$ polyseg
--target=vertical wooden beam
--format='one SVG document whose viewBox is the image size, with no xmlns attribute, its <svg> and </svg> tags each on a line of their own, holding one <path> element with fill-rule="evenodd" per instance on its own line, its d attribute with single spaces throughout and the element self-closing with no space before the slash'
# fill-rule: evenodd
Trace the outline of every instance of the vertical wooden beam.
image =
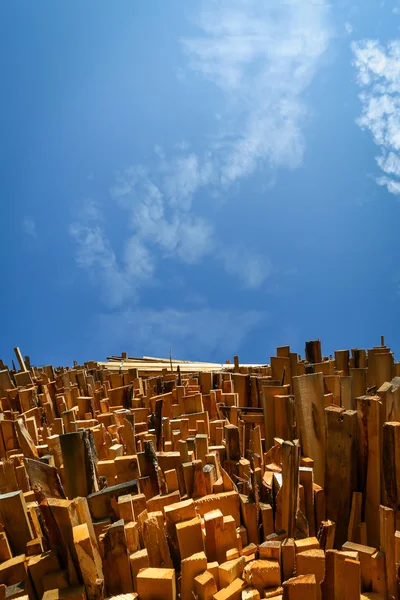
<svg viewBox="0 0 400 600">
<path fill-rule="evenodd" d="M 151 567 L 168 568 L 172 567 L 172 562 L 169 550 L 165 531 L 163 527 L 161 528 L 156 517 L 150 517 L 144 521 L 143 528 L 143 535 L 144 545 L 148 551 L 149 565 Z"/>
<path fill-rule="evenodd" d="M 358 428 L 359 451 L 358 462 L 358 469 L 360 484 L 360 490 L 363 494 L 364 504 L 364 519 L 367 529 L 367 539 L 370 546 L 378 547 L 379 543 L 379 520 L 377 517 L 379 510 L 381 494 L 381 481 L 380 466 L 381 462 L 380 451 L 381 447 L 380 440 L 381 436 L 380 427 L 380 410 L 381 404 L 377 396 L 365 396 L 357 398 Z"/>
<path fill-rule="evenodd" d="M 305 516 L 308 522 L 309 529 L 309 533 L 310 537 L 315 536 L 317 532 L 315 525 L 315 515 L 314 492 L 314 487 L 313 470 L 311 467 L 307 467 L 299 466 L 299 479 L 300 485 L 302 485 L 304 490 L 305 512 Z"/>
<path fill-rule="evenodd" d="M 383 425 L 383 463 L 384 479 L 387 502 L 388 506 L 397 511 L 400 501 L 400 422 L 390 422 Z"/>
<path fill-rule="evenodd" d="M 375 353 L 375 385 L 377 386 L 377 390 L 384 382 L 389 382 L 393 379 L 394 375 L 394 358 L 392 352 L 387 352 L 383 353 Z"/>
<path fill-rule="evenodd" d="M 275 431 L 276 437 L 286 440 L 293 441 L 295 433 L 295 412 L 294 395 L 274 395 L 275 419 Z"/>
<path fill-rule="evenodd" d="M 135 431 L 135 427 L 134 414 L 131 415 L 125 415 L 123 422 L 123 435 L 124 441 L 126 448 L 126 455 L 136 455 Z"/>
<path fill-rule="evenodd" d="M 385 553 L 385 564 L 386 584 L 388 595 L 388 600 L 397 600 L 397 580 L 396 571 L 395 548 L 395 518 L 394 511 L 390 508 L 381 505 L 379 509 L 380 533 L 380 550 Z"/>
<path fill-rule="evenodd" d="M 355 410 L 355 403 L 352 397 L 352 380 L 350 376 L 341 376 L 340 379 L 341 401 L 341 405 L 343 409 L 350 410 Z"/>
<path fill-rule="evenodd" d="M 265 450 L 268 451 L 274 444 L 274 438 L 276 437 L 275 424 L 275 395 L 287 395 L 290 391 L 290 385 L 278 386 L 262 385 L 262 403 L 264 418 L 264 426 Z"/>
<path fill-rule="evenodd" d="M 88 430 L 80 430 L 80 431 L 63 434 L 59 436 L 64 467 L 63 474 L 64 474 L 65 492 L 68 498 L 72 499 L 81 496 L 85 497 L 99 490 L 95 468 L 94 443 L 92 433 Z"/>
<path fill-rule="evenodd" d="M 360 349 L 354 348 L 356 349 L 352 349 L 352 355 L 354 363 L 353 367 L 356 368 L 366 368 L 367 364 L 367 359 L 366 361 L 367 356 L 366 351 L 365 349 Z"/>
<path fill-rule="evenodd" d="M 297 439 L 294 443 L 289 441 L 284 441 L 282 445 L 282 487 L 281 491 L 282 499 L 282 526 L 286 533 L 286 538 L 293 538 L 295 533 L 297 512 L 298 508 L 299 480 L 299 469 L 300 447 Z"/>
<path fill-rule="evenodd" d="M 133 583 L 131 573 L 123 520 L 120 520 L 110 525 L 107 531 L 100 536 L 100 545 L 103 561 L 103 569 L 107 595 L 109 596 L 133 592 Z"/>
<path fill-rule="evenodd" d="M 343 376 L 348 376 L 349 374 L 349 350 L 339 350 L 335 351 L 335 362 L 336 370 L 339 371 L 343 371 Z"/>
<path fill-rule="evenodd" d="M 227 460 L 237 462 L 240 460 L 240 451 L 239 430 L 237 426 L 230 424 L 224 426 L 226 444 Z"/>
<path fill-rule="evenodd" d="M 314 479 L 317 484 L 323 487 L 325 480 L 325 431 L 324 408 L 324 392 L 323 377 L 322 373 L 293 377 L 296 412 L 297 419 L 301 434 L 301 446 L 304 455 L 314 459 Z"/>
<path fill-rule="evenodd" d="M 150 477 L 151 486 L 153 495 L 158 495 L 160 492 L 158 462 L 157 456 L 154 447 L 153 443 L 150 439 L 150 441 L 144 441 L 144 452 L 140 452 L 137 454 L 139 470 L 141 477 Z"/>
<path fill-rule="evenodd" d="M 22 354 L 19 347 L 15 347 L 14 350 L 17 360 L 19 364 L 20 368 L 21 371 L 25 372 L 28 370 L 26 366 L 25 362 L 22 356 Z"/>
<path fill-rule="evenodd" d="M 335 547 L 340 548 L 347 540 L 347 533 L 351 507 L 352 495 L 357 486 L 357 411 L 347 411 L 337 406 L 330 406 L 325 409 L 326 426 L 325 471 L 325 490 L 327 517 L 336 523 Z"/>
<path fill-rule="evenodd" d="M 4 527 L 6 533 L 13 553 L 16 554 L 24 554 L 27 542 L 33 539 L 33 534 L 27 514 L 27 509 L 24 497 L 22 491 L 15 491 L 0 495 L 0 521 Z"/>
<path fill-rule="evenodd" d="M 355 403 L 355 399 L 366 394 L 367 385 L 366 384 L 366 368 L 350 368 L 350 375 L 352 379 L 352 399 Z"/>
<path fill-rule="evenodd" d="M 350 542 L 360 543 L 360 535 L 359 528 L 361 523 L 362 507 L 362 494 L 359 492 L 353 492 L 351 510 L 347 536 L 347 540 Z"/>
<path fill-rule="evenodd" d="M 313 340 L 305 343 L 305 351 L 306 361 L 310 363 L 321 363 L 322 361 L 321 343 L 320 340 Z"/>
<path fill-rule="evenodd" d="M 88 600 L 100 600 L 103 596 L 103 576 L 102 569 L 99 571 L 95 562 L 94 551 L 89 531 L 88 525 L 85 523 L 73 527 L 73 540 L 79 565 L 81 576 L 86 589 Z"/>
</svg>

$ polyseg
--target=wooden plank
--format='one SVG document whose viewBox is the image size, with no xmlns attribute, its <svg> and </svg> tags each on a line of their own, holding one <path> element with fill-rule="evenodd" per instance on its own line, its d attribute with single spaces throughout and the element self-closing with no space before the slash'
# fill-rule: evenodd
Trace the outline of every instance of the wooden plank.
<svg viewBox="0 0 400 600">
<path fill-rule="evenodd" d="M 84 523 L 73 527 L 73 540 L 79 565 L 81 576 L 86 589 L 88 600 L 99 600 L 103 595 L 103 571 L 96 566 L 95 553 L 87 524 Z"/>
<path fill-rule="evenodd" d="M 294 390 L 296 409 L 296 413 L 301 433 L 301 443 L 303 454 L 314 460 L 314 480 L 319 485 L 324 486 L 325 480 L 325 435 L 324 406 L 324 398 L 323 375 L 320 373 L 293 377 Z"/>
<path fill-rule="evenodd" d="M 0 521 L 4 527 L 13 553 L 17 554 L 21 554 L 25 553 L 25 549 L 27 542 L 33 539 L 33 532 L 27 514 L 27 509 L 24 497 L 22 491 L 15 491 L 0 495 Z"/>
<path fill-rule="evenodd" d="M 89 495 L 87 499 L 91 515 L 92 515 L 93 519 L 100 520 L 109 517 L 114 518 L 118 517 L 116 510 L 118 497 L 128 494 L 138 494 L 139 489 L 137 479 L 129 482 L 108 487 Z"/>
<path fill-rule="evenodd" d="M 400 422 L 391 422 L 383 424 L 383 466 L 385 489 L 388 506 L 396 510 L 400 503 Z"/>
<path fill-rule="evenodd" d="M 94 444 L 92 433 L 88 430 L 82 430 L 77 432 L 67 433 L 60 436 L 60 441 L 62 456 L 64 467 L 63 471 L 64 475 L 65 491 L 67 497 L 72 499 L 79 496 L 87 496 L 99 490 L 95 469 L 93 448 Z M 78 464 L 80 469 L 75 469 Z"/>
<path fill-rule="evenodd" d="M 23 358 L 19 347 L 15 347 L 14 350 L 14 352 L 15 354 L 20 367 L 21 371 L 26 371 L 28 370 L 26 366 L 25 362 Z"/>
<path fill-rule="evenodd" d="M 39 503 L 45 498 L 65 498 L 65 494 L 57 468 L 49 465 L 42 461 L 25 458 L 24 462 L 30 482 L 31 488 L 35 493 Z"/>
<path fill-rule="evenodd" d="M 325 407 L 326 427 L 325 482 L 326 513 L 328 518 L 336 523 L 335 547 L 339 548 L 347 539 L 348 526 L 350 515 L 352 496 L 357 487 L 357 430 L 358 424 L 356 411 L 348 411 L 336 406 Z"/>
<path fill-rule="evenodd" d="M 380 532 L 380 549 L 385 555 L 385 566 L 386 586 L 389 600 L 397 600 L 398 596 L 395 551 L 395 518 L 394 511 L 390 508 L 381 505 L 379 508 Z"/>
<path fill-rule="evenodd" d="M 128 553 L 123 521 L 119 520 L 112 524 L 104 534 L 100 536 L 100 545 L 103 562 L 103 570 L 107 595 L 112 595 L 125 594 L 133 591 L 133 583 L 130 568 L 129 555 Z"/>
<path fill-rule="evenodd" d="M 140 600 L 153 600 L 156 598 L 161 598 L 167 600 L 176 600 L 177 597 L 176 592 L 175 573 L 173 569 L 163 568 L 154 568 L 148 567 L 140 571 L 137 576 L 137 588 Z"/>
<path fill-rule="evenodd" d="M 294 443 L 289 441 L 284 441 L 282 445 L 282 486 L 281 490 L 282 500 L 282 526 L 286 533 L 286 537 L 293 538 L 295 533 L 296 525 L 296 520 L 298 508 L 299 470 L 300 447 L 297 439 Z"/>
<path fill-rule="evenodd" d="M 378 397 L 374 396 L 364 396 L 357 399 L 359 452 L 358 461 L 358 470 L 360 481 L 360 490 L 363 494 L 364 502 L 364 519 L 366 523 L 368 544 L 377 547 L 379 544 L 379 520 L 377 517 L 379 510 L 381 496 L 380 451 L 381 446 L 380 441 L 381 434 L 380 429 L 380 408 L 381 404 Z"/>
</svg>

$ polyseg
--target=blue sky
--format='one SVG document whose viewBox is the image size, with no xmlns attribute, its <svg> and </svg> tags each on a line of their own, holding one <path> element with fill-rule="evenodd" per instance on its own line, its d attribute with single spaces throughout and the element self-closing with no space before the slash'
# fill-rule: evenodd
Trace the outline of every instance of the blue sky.
<svg viewBox="0 0 400 600">
<path fill-rule="evenodd" d="M 9 362 L 15 344 L 37 364 L 67 364 L 126 351 L 131 355 L 172 355 L 178 358 L 224 361 L 237 353 L 242 362 L 267 362 L 277 345 L 289 344 L 303 354 L 304 340 L 321 337 L 326 355 L 339 348 L 374 346 L 385 333 L 387 343 L 399 354 L 400 271 L 398 225 L 400 221 L 400 2 L 356 2 L 229 0 L 197 2 L 155 0 L 148 2 L 19 0 L 0 4 L 0 30 L 2 93 L 0 97 L 1 157 L 1 316 L 0 357 Z"/>
</svg>

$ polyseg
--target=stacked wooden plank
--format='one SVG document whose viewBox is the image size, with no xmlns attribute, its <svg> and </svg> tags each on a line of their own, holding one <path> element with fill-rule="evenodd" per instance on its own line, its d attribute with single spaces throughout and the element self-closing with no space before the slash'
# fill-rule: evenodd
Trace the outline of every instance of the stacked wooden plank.
<svg viewBox="0 0 400 600">
<path fill-rule="evenodd" d="M 367 351 L 358 349 L 336 351 L 334 357 L 323 357 L 319 340 L 307 342 L 303 360 L 287 346 L 279 347 L 268 365 L 240 365 L 237 356 L 232 364 L 194 363 L 166 359 L 111 357 L 107 363 L 88 362 L 71 368 L 35 367 L 15 349 L 19 368 L 9 369 L 0 362 L 0 598 L 95 600 L 119 595 L 125 599 L 159 600 L 248 600 L 261 598 L 349 600 L 400 599 L 400 367 L 382 338 L 381 345 Z"/>
</svg>

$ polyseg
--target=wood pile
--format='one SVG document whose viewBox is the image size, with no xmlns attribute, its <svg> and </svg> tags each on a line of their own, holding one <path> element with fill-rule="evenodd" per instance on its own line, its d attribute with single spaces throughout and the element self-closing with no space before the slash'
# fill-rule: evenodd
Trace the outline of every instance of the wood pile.
<svg viewBox="0 0 400 600">
<path fill-rule="evenodd" d="M 286 346 L 278 348 L 268 365 L 240 365 L 237 356 L 232 364 L 194 363 L 166 359 L 111 357 L 106 363 L 89 362 L 69 368 L 35 367 L 14 348 L 19 367 L 10 369 L 0 360 L 0 600 L 18 598 L 34 600 L 95 600 L 117 596 L 127 600 L 256 600 L 262 597 L 289 600 L 400 600 L 400 367 L 382 338 L 380 347 L 336 351 L 334 357 L 323 357 L 319 340 L 306 343 L 304 360 Z"/>
</svg>

